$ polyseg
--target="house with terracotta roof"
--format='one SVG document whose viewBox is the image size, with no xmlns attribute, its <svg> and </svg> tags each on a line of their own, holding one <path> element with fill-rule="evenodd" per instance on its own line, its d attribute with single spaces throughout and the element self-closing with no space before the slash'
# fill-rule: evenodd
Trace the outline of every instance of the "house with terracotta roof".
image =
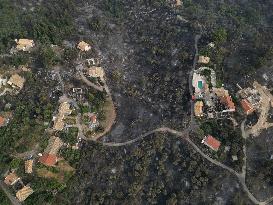
<svg viewBox="0 0 273 205">
<path fill-rule="evenodd" d="M 210 62 L 210 58 L 205 56 L 199 56 L 198 63 L 207 64 Z"/>
<path fill-rule="evenodd" d="M 210 148 L 215 151 L 219 151 L 218 150 L 221 144 L 222 143 L 210 135 L 209 135 L 205 137 L 204 138 L 202 141 L 202 143 L 206 145 Z"/>
<path fill-rule="evenodd" d="M 25 173 L 30 174 L 33 172 L 33 161 L 31 158 L 30 160 L 26 160 L 25 163 Z"/>
<path fill-rule="evenodd" d="M 13 88 L 17 88 L 22 89 L 24 85 L 25 81 L 25 79 L 19 75 L 17 74 L 15 74 L 11 76 L 7 83 L 13 87 Z"/>
<path fill-rule="evenodd" d="M 19 190 L 16 194 L 17 199 L 21 202 L 25 201 L 30 195 L 34 192 L 33 189 L 28 186 L 24 186 L 23 188 Z"/>
<path fill-rule="evenodd" d="M 251 103 L 246 99 L 242 99 L 244 100 L 241 100 L 241 105 L 244 111 L 247 115 L 252 114 L 255 110 Z"/>
<path fill-rule="evenodd" d="M 30 39 L 15 39 L 16 45 L 17 43 L 16 49 L 19 51 L 28 51 L 33 47 L 35 46 L 34 41 Z"/>
<path fill-rule="evenodd" d="M 91 48 L 91 46 L 87 43 L 83 41 L 82 41 L 78 44 L 77 48 L 82 51 L 89 51 Z"/>
<path fill-rule="evenodd" d="M 44 154 L 39 158 L 39 162 L 47 166 L 54 166 L 57 162 L 57 155 L 59 151 L 59 150 L 63 145 L 63 144 L 62 140 L 58 137 L 52 136 L 49 140 L 46 149 L 44 150 Z"/>
<path fill-rule="evenodd" d="M 222 111 L 224 112 L 235 112 L 236 108 L 234 103 L 230 95 L 229 94 L 228 90 L 227 90 L 222 87 L 220 88 L 213 88 L 213 91 L 215 94 L 219 99 L 222 104 L 226 106 L 227 109 L 225 110 Z"/>
<path fill-rule="evenodd" d="M 54 166 L 57 162 L 57 156 L 52 154 L 45 153 L 39 158 L 39 162 L 47 166 Z"/>
<path fill-rule="evenodd" d="M 234 103 L 231 97 L 232 96 L 226 95 L 228 96 L 223 96 L 219 98 L 221 103 L 225 105 L 227 108 L 227 110 L 222 111 L 224 112 L 235 112 L 235 110 L 236 108 Z"/>
<path fill-rule="evenodd" d="M 243 89 L 239 86 L 241 90 L 239 90 L 237 94 L 242 99 L 244 99 L 248 102 L 243 102 L 245 108 L 249 107 L 248 104 L 250 104 L 250 106 L 254 109 L 252 109 L 253 111 L 260 108 L 262 100 L 262 96 L 259 94 L 258 90 L 250 88 L 250 87 Z M 242 105 L 242 102 L 241 103 Z"/>
<path fill-rule="evenodd" d="M 197 101 L 194 105 L 194 112 L 196 117 L 202 117 L 203 115 L 203 108 L 204 104 L 203 101 Z"/>
<path fill-rule="evenodd" d="M 0 117 L 0 127 L 5 126 L 6 122 L 6 118 L 5 118 L 1 116 Z"/>
<path fill-rule="evenodd" d="M 19 181 L 21 179 L 15 174 L 17 173 L 12 172 L 6 176 L 4 180 L 4 183 L 11 186 L 12 185 L 13 185 Z"/>
</svg>

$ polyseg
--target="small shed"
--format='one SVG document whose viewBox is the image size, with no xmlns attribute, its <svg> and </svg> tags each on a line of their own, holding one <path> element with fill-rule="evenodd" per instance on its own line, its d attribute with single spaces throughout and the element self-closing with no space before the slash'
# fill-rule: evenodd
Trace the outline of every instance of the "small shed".
<svg viewBox="0 0 273 205">
<path fill-rule="evenodd" d="M 91 48 L 91 46 L 87 43 L 83 41 L 79 42 L 79 43 L 77 47 L 79 50 L 84 51 L 89 51 Z"/>
</svg>

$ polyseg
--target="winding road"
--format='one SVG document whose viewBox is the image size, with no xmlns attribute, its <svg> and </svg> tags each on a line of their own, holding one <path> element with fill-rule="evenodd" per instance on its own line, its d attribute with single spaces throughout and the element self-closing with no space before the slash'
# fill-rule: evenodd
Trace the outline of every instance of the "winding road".
<svg viewBox="0 0 273 205">
<path fill-rule="evenodd" d="M 193 92 L 192 81 L 194 71 L 196 68 L 197 63 L 199 54 L 198 45 L 198 43 L 201 37 L 201 34 L 197 34 L 195 37 L 194 48 L 195 46 L 195 55 L 194 57 L 192 69 L 189 74 L 188 83 L 190 96 L 193 96 Z M 188 129 L 191 130 L 195 130 L 197 126 L 197 124 L 194 117 L 194 104 L 193 100 L 190 101 L 191 105 L 191 119 L 190 124 Z"/>
<path fill-rule="evenodd" d="M 169 133 L 175 136 L 181 137 L 181 139 L 186 141 L 189 145 L 205 159 L 213 164 L 226 170 L 237 178 L 248 197 L 254 204 L 264 205 L 268 204 L 273 201 L 273 197 L 261 202 L 262 201 L 257 200 L 255 196 L 251 193 L 246 184 L 246 160 L 247 162 L 246 155 L 246 147 L 244 144 L 244 151 L 245 155 L 243 168 L 242 169 L 242 173 L 238 173 L 233 169 L 214 159 L 207 155 L 190 139 L 189 134 L 190 132 L 195 130 L 198 126 L 195 121 L 193 109 L 195 104 L 191 100 L 191 122 L 188 128 L 183 131 L 179 131 L 166 127 L 161 127 L 151 131 L 147 132 L 135 139 L 120 143 L 110 142 L 105 143 L 97 141 L 104 146 L 114 147 L 118 147 L 127 146 L 137 142 L 155 133 L 161 132 L 165 133 Z M 77 68 L 80 72 L 81 79 L 89 86 L 90 86 L 97 90 L 102 91 L 106 91 L 108 95 L 112 100 L 110 91 L 105 82 L 104 81 L 104 86 L 98 86 L 88 80 L 84 75 L 82 71 L 82 65 L 78 65 Z M 192 96 L 193 93 L 191 82 L 193 73 L 196 67 L 198 55 L 198 42 L 202 35 L 199 34 L 195 36 L 195 54 L 192 69 L 189 74 L 189 91 Z M 9 191 L 5 187 L 5 185 L 0 180 L 0 187 L 6 194 L 12 203 L 14 205 L 21 205 L 16 198 L 11 195 Z M 79 129 L 81 137 L 85 140 L 87 138 L 83 135 L 80 123 L 80 116 L 77 116 L 77 125 Z M 241 125 L 242 135 L 246 140 L 247 137 L 244 126 L 244 121 Z M 56 70 L 59 78 L 62 83 L 62 79 L 58 70 Z M 107 132 L 111 130 L 111 125 L 108 131 Z M 62 88 L 64 88 L 63 82 L 62 84 Z"/>
<path fill-rule="evenodd" d="M 120 143 L 111 142 L 109 143 L 101 143 L 105 146 L 118 147 L 129 145 L 137 142 L 152 134 L 159 132 L 168 132 L 177 136 L 183 137 L 184 138 L 188 138 L 188 132 L 183 132 L 177 131 L 167 127 L 162 127 L 148 132 L 135 139 Z"/>
<path fill-rule="evenodd" d="M 194 115 L 194 103 L 195 102 L 191 101 L 191 120 L 189 126 L 183 131 L 179 131 L 166 127 L 161 127 L 151 131 L 147 132 L 135 139 L 124 142 L 119 143 L 113 142 L 107 142 L 107 143 L 96 141 L 104 146 L 114 147 L 118 147 L 127 146 L 137 142 L 152 134 L 159 132 L 168 133 L 181 137 L 181 139 L 186 140 L 193 148 L 195 150 L 204 158 L 215 165 L 220 167 L 226 170 L 232 174 L 237 177 L 243 189 L 249 198 L 254 204 L 265 205 L 269 203 L 273 200 L 273 197 L 266 200 L 262 202 L 258 201 L 255 197 L 249 190 L 247 186 L 245 181 L 246 175 L 246 146 L 243 148 L 245 156 L 244 160 L 244 164 L 242 168 L 242 173 L 238 173 L 233 169 L 214 159 L 205 154 L 189 137 L 189 133 L 199 127 L 195 120 Z M 83 65 L 78 63 L 77 69 L 80 73 L 81 78 L 87 85 L 92 87 L 97 90 L 102 91 L 106 91 L 108 96 L 112 99 L 110 91 L 104 79 L 103 80 L 104 86 L 98 86 L 91 82 L 84 76 L 83 71 Z M 195 54 L 192 69 L 189 74 L 189 90 L 191 97 L 193 94 L 193 89 L 191 84 L 193 73 L 196 68 L 199 53 L 198 50 L 198 44 L 200 37 L 201 39 L 201 34 L 197 34 L 195 37 Z M 241 126 L 242 134 L 244 138 L 247 138 L 244 127 L 244 121 Z M 78 118 L 77 125 L 80 131 L 81 126 Z M 87 139 L 83 134 L 81 130 L 81 137 L 86 140 Z M 107 128 L 107 133 L 111 129 L 110 125 L 108 130 Z"/>
<path fill-rule="evenodd" d="M 110 109 L 106 111 L 108 112 L 107 114 L 109 115 L 107 119 L 104 131 L 101 133 L 99 133 L 91 139 L 90 140 L 98 140 L 110 131 L 112 127 L 115 122 L 116 116 L 116 111 L 114 103 L 112 97 L 110 89 L 107 84 L 105 78 L 102 78 L 101 80 L 104 85 L 103 86 L 99 86 L 93 83 L 84 76 L 83 69 L 84 69 L 83 65 L 81 61 L 78 61 L 78 65 L 76 67 L 77 71 L 78 70 L 82 81 L 86 83 L 89 86 L 97 90 L 102 92 L 105 91 L 107 95 L 107 101 L 112 105 L 108 106 L 110 107 Z M 77 123 L 80 133 L 81 138 L 87 140 L 89 140 L 88 138 L 83 135 L 83 131 L 82 126 L 78 123 Z M 80 121 L 80 117 L 77 121 L 78 122 Z"/>
<path fill-rule="evenodd" d="M 82 81 L 86 83 L 88 86 L 92 87 L 96 90 L 103 92 L 104 91 L 104 87 L 103 86 L 99 86 L 93 83 L 86 78 L 83 72 L 84 67 L 83 66 L 81 63 L 77 65 L 76 69 L 78 70 Z"/>
<path fill-rule="evenodd" d="M 190 132 L 195 130 L 198 126 L 195 120 L 194 115 L 194 103 L 195 102 L 191 101 L 191 121 L 189 127 L 183 131 L 179 131 L 166 127 L 161 127 L 157 129 L 148 132 L 135 139 L 120 143 L 110 142 L 106 143 L 98 142 L 105 146 L 117 147 L 126 146 L 137 142 L 152 134 L 159 132 L 167 132 L 180 137 L 188 142 L 193 148 L 195 150 L 204 158 L 215 165 L 222 168 L 226 170 L 236 177 L 237 177 L 243 189 L 249 198 L 254 204 L 263 205 L 269 204 L 273 199 L 272 197 L 264 201 L 260 201 L 251 193 L 246 184 L 246 163 L 247 159 L 246 154 L 246 144 L 243 148 L 245 156 L 244 159 L 244 163 L 242 169 L 242 173 L 239 173 L 233 169 L 214 159 L 205 154 L 189 137 Z M 191 83 L 193 74 L 197 64 L 198 52 L 198 42 L 202 35 L 198 34 L 195 37 L 195 54 L 192 69 L 189 74 L 189 91 L 191 96 L 193 95 L 193 91 Z M 244 128 L 245 120 L 241 126 L 243 138 L 247 139 L 247 135 Z"/>
<path fill-rule="evenodd" d="M 258 201 L 255 197 L 249 190 L 245 182 L 245 173 L 239 173 L 237 172 L 233 169 L 214 159 L 205 154 L 189 137 L 189 133 L 187 131 L 183 132 L 179 131 L 166 127 L 162 127 L 148 132 L 135 139 L 121 143 L 101 143 L 105 146 L 118 147 L 130 145 L 137 142 L 152 134 L 159 132 L 167 132 L 173 134 L 173 135 L 181 137 L 181 139 L 185 140 L 204 158 L 215 165 L 220 167 L 228 171 L 232 174 L 237 177 L 243 189 L 249 198 L 254 204 L 265 205 L 269 203 L 273 200 L 273 197 L 263 202 Z"/>
</svg>

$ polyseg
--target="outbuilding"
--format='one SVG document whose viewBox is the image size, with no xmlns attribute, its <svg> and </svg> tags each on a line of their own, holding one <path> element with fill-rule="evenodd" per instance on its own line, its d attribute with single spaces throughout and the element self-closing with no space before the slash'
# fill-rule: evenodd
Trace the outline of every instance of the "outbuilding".
<svg viewBox="0 0 273 205">
<path fill-rule="evenodd" d="M 89 51 L 91 48 L 91 46 L 87 43 L 83 41 L 82 41 L 78 44 L 77 48 L 82 51 Z"/>
<path fill-rule="evenodd" d="M 17 43 L 16 49 L 20 51 L 29 51 L 31 48 L 35 46 L 34 41 L 30 39 L 15 39 L 16 45 Z"/>
</svg>

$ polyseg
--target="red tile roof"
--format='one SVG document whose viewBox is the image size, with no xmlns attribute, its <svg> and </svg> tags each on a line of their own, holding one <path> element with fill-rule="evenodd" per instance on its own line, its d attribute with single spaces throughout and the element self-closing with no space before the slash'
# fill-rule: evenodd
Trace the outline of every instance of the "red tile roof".
<svg viewBox="0 0 273 205">
<path fill-rule="evenodd" d="M 234 110 L 235 112 L 235 106 L 234 102 L 233 102 L 231 97 L 229 96 L 224 96 L 220 97 L 220 99 L 221 103 L 225 104 L 230 110 Z"/>
<path fill-rule="evenodd" d="M 210 135 L 209 135 L 205 137 L 202 142 L 203 143 L 212 149 L 216 151 L 218 151 L 219 148 L 221 144 L 222 143 Z"/>
<path fill-rule="evenodd" d="M 254 112 L 254 108 L 253 107 L 248 100 L 244 99 L 241 101 L 241 105 L 243 109 L 247 115 L 253 113 Z"/>
<path fill-rule="evenodd" d="M 54 166 L 57 162 L 57 156 L 55 155 L 44 153 L 43 156 L 42 155 L 39 159 L 39 163 L 40 162 L 45 165 L 48 166 Z"/>
<path fill-rule="evenodd" d="M 3 126 L 5 122 L 5 118 L 1 116 L 0 117 L 0 126 Z"/>
<path fill-rule="evenodd" d="M 90 119 L 92 123 L 96 123 L 97 121 L 97 116 L 96 115 L 92 115 L 90 118 Z"/>
</svg>

